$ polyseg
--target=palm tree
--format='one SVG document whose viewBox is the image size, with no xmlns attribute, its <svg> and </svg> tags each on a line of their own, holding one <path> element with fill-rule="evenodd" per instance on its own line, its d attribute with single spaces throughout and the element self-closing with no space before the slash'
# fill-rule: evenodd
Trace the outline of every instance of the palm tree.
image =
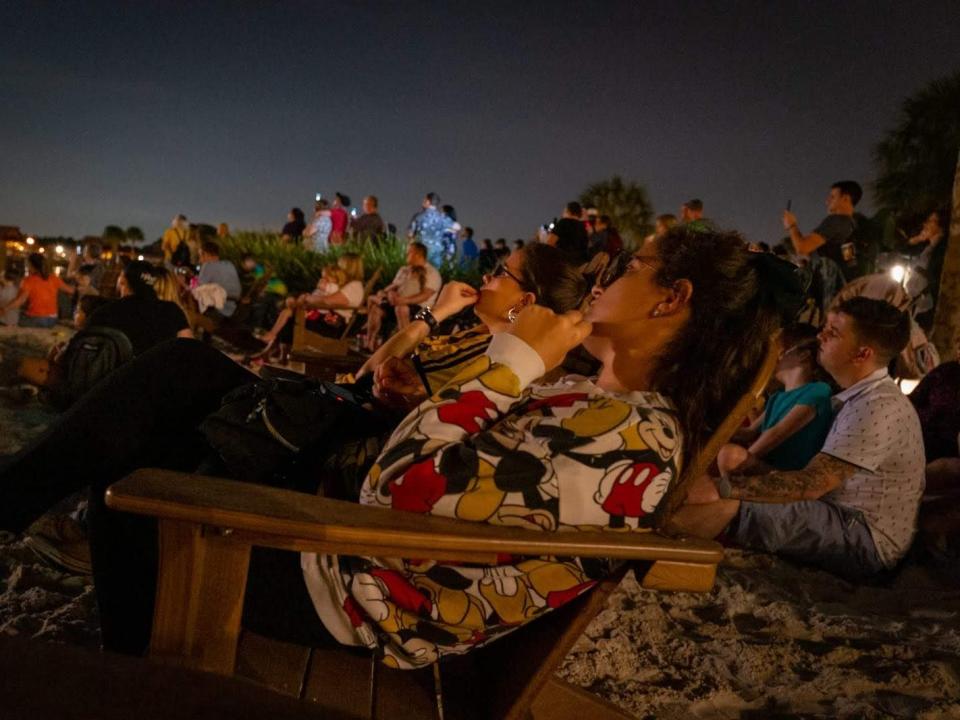
<svg viewBox="0 0 960 720">
<path fill-rule="evenodd" d="M 608 180 L 592 183 L 580 195 L 579 202 L 586 207 L 594 207 L 602 214 L 609 215 L 613 225 L 619 232 L 628 246 L 638 244 L 652 229 L 653 210 L 646 191 L 642 185 L 632 182 L 625 183 L 619 175 L 615 175 Z"/>
<path fill-rule="evenodd" d="M 949 225 L 947 243 L 940 280 L 940 288 L 934 320 L 932 339 L 943 359 L 953 359 L 957 343 L 960 339 L 960 153 L 958 153 L 954 176 L 952 203 L 952 213 Z"/>
<path fill-rule="evenodd" d="M 901 219 L 913 219 L 949 207 L 955 169 L 954 160 L 960 144 L 960 70 L 944 78 L 932 82 L 903 102 L 898 122 L 874 148 L 874 158 L 878 174 L 873 186 L 880 209 L 889 210 Z"/>
<path fill-rule="evenodd" d="M 935 211 L 949 210 L 952 204 L 952 214 L 942 270 L 932 338 L 943 357 L 953 357 L 955 343 L 960 335 L 960 199 L 960 167 L 957 163 L 960 139 L 960 71 L 930 83 L 903 102 L 898 123 L 874 148 L 874 158 L 878 173 L 874 186 L 875 196 L 881 208 L 903 224 L 911 223 Z"/>
<path fill-rule="evenodd" d="M 125 234 L 127 240 L 131 242 L 141 242 L 144 238 L 144 233 L 139 227 L 135 226 L 131 226 L 126 229 Z"/>
<path fill-rule="evenodd" d="M 118 251 L 119 246 L 126 242 L 126 234 L 122 227 L 115 225 L 109 225 L 105 227 L 102 236 L 102 240 L 105 246 L 109 247 L 112 251 L 113 255 L 116 256 Z"/>
</svg>

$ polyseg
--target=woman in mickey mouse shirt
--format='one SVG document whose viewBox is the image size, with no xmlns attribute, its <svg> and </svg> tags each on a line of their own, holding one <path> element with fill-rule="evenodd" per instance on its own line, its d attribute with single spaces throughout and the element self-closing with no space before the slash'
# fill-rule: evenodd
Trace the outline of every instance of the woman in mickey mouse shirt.
<svg viewBox="0 0 960 720">
<path fill-rule="evenodd" d="M 543 531 L 570 531 L 600 528 L 642 530 L 652 527 L 659 501 L 679 475 L 684 456 L 696 452 L 749 383 L 763 358 L 765 342 L 777 325 L 777 315 L 763 291 L 762 259 L 748 251 L 740 236 L 680 227 L 609 272 L 594 291 L 594 302 L 585 316 L 575 311 L 559 316 L 539 305 L 525 308 L 508 331 L 496 335 L 486 351 L 408 415 L 396 430 L 364 482 L 361 504 Z M 423 667 L 445 654 L 462 653 L 494 639 L 589 590 L 611 568 L 608 562 L 583 559 L 533 558 L 491 566 L 441 564 L 437 562 L 304 554 L 301 560 L 308 591 L 325 628 L 341 643 L 379 649 L 388 665 L 404 668 Z M 568 377 L 552 385 L 533 381 L 558 366 L 567 351 L 581 343 L 603 364 L 597 378 Z"/>
</svg>

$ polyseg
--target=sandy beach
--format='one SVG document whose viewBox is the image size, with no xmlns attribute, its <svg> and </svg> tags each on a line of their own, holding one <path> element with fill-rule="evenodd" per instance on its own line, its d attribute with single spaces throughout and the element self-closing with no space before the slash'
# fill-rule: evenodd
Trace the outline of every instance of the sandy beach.
<svg viewBox="0 0 960 720">
<path fill-rule="evenodd" d="M 641 589 L 630 574 L 566 660 L 560 675 L 609 699 L 640 718 L 960 718 L 960 568 L 947 552 L 936 559 L 917 549 L 895 577 L 875 586 L 853 586 L 821 571 L 803 568 L 766 555 L 729 550 L 712 593 L 656 593 Z M 41 563 L 19 538 L 0 533 L 0 633 L 96 647 L 99 629 L 90 579 L 58 572 Z M 9 455 L 44 428 L 56 414 L 38 398 L 13 384 L 13 370 L 20 355 L 39 352 L 67 335 L 65 327 L 54 331 L 0 330 L 0 454 Z"/>
</svg>

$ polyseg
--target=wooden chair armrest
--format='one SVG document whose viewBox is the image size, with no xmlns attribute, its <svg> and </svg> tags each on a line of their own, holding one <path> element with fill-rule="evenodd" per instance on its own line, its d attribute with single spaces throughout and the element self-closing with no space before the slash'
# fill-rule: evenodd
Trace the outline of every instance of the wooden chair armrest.
<svg viewBox="0 0 960 720">
<path fill-rule="evenodd" d="M 606 557 L 628 560 L 664 560 L 682 563 L 717 564 L 724 554 L 719 543 L 692 538 L 669 538 L 655 533 L 596 531 L 547 533 L 381 509 L 253 484 L 155 469 L 141 469 L 112 485 L 106 492 L 106 504 L 113 509 L 217 528 L 238 542 L 299 551 L 494 563 L 499 555 Z"/>
</svg>

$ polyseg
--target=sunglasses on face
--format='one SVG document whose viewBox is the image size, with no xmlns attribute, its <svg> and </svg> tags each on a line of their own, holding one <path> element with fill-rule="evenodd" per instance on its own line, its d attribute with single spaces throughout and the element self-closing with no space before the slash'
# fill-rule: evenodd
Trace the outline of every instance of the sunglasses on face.
<svg viewBox="0 0 960 720">
<path fill-rule="evenodd" d="M 504 263 L 499 263 L 489 274 L 490 278 L 508 277 L 518 283 L 521 287 L 525 286 L 524 281 L 519 278 L 510 271 Z"/>
<path fill-rule="evenodd" d="M 614 257 L 597 279 L 596 284 L 603 289 L 607 288 L 629 271 L 634 271 L 646 268 L 656 271 L 657 267 L 650 262 L 658 258 L 637 255 L 624 251 Z"/>
</svg>

